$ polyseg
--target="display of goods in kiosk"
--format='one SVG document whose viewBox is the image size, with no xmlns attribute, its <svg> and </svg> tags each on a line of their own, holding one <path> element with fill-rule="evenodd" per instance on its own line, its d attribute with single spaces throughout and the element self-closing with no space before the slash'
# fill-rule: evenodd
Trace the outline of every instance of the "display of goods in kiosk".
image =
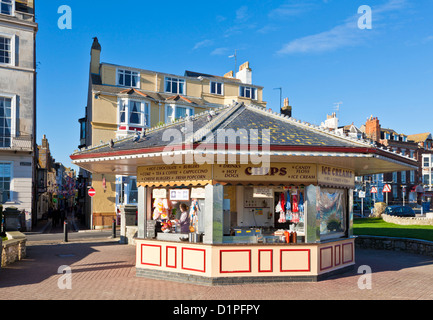
<svg viewBox="0 0 433 320">
<path fill-rule="evenodd" d="M 170 220 L 167 220 L 162 222 L 161 230 L 164 231 L 170 231 L 172 227 L 172 224 Z"/>
</svg>

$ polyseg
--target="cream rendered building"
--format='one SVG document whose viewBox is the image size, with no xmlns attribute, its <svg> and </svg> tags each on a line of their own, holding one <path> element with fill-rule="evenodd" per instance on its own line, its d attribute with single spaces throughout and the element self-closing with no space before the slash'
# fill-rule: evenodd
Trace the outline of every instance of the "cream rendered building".
<svg viewBox="0 0 433 320">
<path fill-rule="evenodd" d="M 233 71 L 223 76 L 218 76 L 188 71 L 183 76 L 100 62 L 101 48 L 97 38 L 94 39 L 91 51 L 90 74 L 87 105 L 85 118 L 80 119 L 80 149 L 107 144 L 110 140 L 114 142 L 143 131 L 147 128 L 171 122 L 178 119 L 209 111 L 214 108 L 231 104 L 235 101 L 258 106 L 265 108 L 267 103 L 263 101 L 263 87 L 252 84 L 252 71 L 247 62 L 240 66 L 235 79 Z M 86 223 L 94 229 L 112 225 L 112 220 L 125 204 L 137 204 L 136 178 L 116 175 L 99 175 L 81 171 L 81 203 L 86 214 Z M 96 191 L 96 195 L 91 200 L 87 193 L 86 187 L 92 186 Z"/>
</svg>

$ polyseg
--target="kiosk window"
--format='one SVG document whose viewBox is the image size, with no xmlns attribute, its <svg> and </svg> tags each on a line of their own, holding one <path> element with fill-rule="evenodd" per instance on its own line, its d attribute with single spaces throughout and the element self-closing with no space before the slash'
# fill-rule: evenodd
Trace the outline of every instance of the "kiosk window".
<svg viewBox="0 0 433 320">
<path fill-rule="evenodd" d="M 346 211 L 346 194 L 344 190 L 328 188 L 320 188 L 319 197 L 317 203 L 317 212 L 320 217 L 320 231 L 321 239 L 326 239 L 344 236 L 347 224 Z"/>
</svg>

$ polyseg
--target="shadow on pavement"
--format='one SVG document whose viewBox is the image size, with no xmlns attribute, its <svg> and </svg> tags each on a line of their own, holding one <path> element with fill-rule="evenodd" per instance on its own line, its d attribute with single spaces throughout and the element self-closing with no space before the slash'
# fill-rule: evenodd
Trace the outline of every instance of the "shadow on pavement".
<svg viewBox="0 0 433 320">
<path fill-rule="evenodd" d="M 29 285 L 43 282 L 51 277 L 62 274 L 58 272 L 60 266 L 72 266 L 73 273 L 97 271 L 110 269 L 129 268 L 133 267 L 135 262 L 135 251 L 133 257 L 128 261 L 124 260 L 125 256 L 119 257 L 115 257 L 108 255 L 104 258 L 107 262 L 102 262 L 83 264 L 78 263 L 89 255 L 101 251 L 103 247 L 112 246 L 126 246 L 114 241 L 67 243 L 32 245 L 27 247 L 27 253 L 26 258 L 0 269 L 0 288 Z"/>
<path fill-rule="evenodd" d="M 355 267 L 353 270 L 337 275 L 329 277 L 328 279 L 333 279 L 347 277 L 358 276 L 364 272 L 360 271 L 358 274 L 359 267 L 363 266 L 369 266 L 373 273 L 377 273 L 391 271 L 398 271 L 404 269 L 415 267 L 433 265 L 433 257 L 426 256 L 399 251 L 364 249 L 356 248 L 355 253 Z"/>
</svg>

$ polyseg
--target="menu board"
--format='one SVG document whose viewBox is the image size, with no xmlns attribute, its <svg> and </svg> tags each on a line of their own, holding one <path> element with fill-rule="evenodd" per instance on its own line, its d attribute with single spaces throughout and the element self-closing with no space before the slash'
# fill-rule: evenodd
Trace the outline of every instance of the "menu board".
<svg viewBox="0 0 433 320">
<path fill-rule="evenodd" d="M 146 186 L 170 184 L 184 184 L 186 185 L 191 184 L 193 185 L 210 183 L 212 179 L 212 165 L 205 164 L 201 165 L 195 164 L 186 164 L 182 165 L 163 165 L 140 167 L 137 170 L 137 184 L 141 186 Z"/>
</svg>

